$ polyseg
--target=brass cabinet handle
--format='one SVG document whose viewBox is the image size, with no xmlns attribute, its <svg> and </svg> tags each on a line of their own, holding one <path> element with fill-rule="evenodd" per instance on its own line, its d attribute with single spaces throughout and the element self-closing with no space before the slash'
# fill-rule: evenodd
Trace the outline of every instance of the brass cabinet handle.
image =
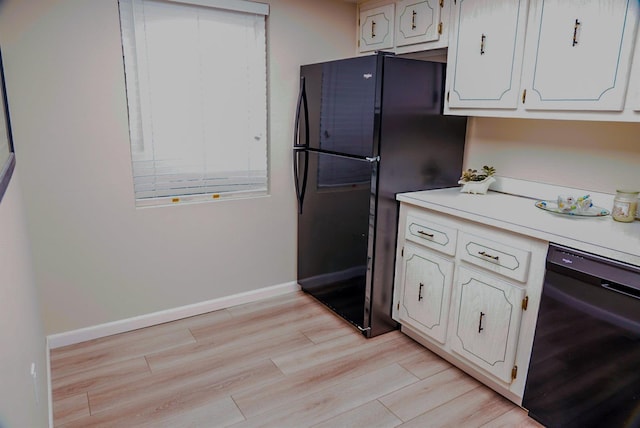
<svg viewBox="0 0 640 428">
<path fill-rule="evenodd" d="M 485 49 L 484 51 L 486 37 L 485 34 L 482 34 L 481 37 L 481 42 L 480 53 L 482 56 L 485 52 Z"/>
<path fill-rule="evenodd" d="M 574 47 L 578 44 L 577 35 L 578 29 L 581 24 L 579 20 L 577 18 L 575 21 L 574 28 L 572 46 Z"/>
<path fill-rule="evenodd" d="M 414 30 L 416 29 L 416 16 L 417 14 L 415 10 L 413 10 L 412 13 L 411 29 Z"/>
<path fill-rule="evenodd" d="M 479 322 L 478 333 L 480 333 L 484 328 L 482 326 L 482 322 L 483 318 L 485 315 L 485 313 L 481 312 L 480 313 Z"/>
<path fill-rule="evenodd" d="M 421 301 L 423 299 L 422 292 L 424 285 L 423 283 L 419 283 L 419 288 L 418 301 Z"/>
<path fill-rule="evenodd" d="M 431 238 L 435 237 L 434 236 L 434 234 L 431 234 L 421 230 L 418 230 L 417 233 L 428 237 Z"/>
<path fill-rule="evenodd" d="M 486 257 L 494 260 L 497 261 L 499 260 L 499 256 L 494 256 L 485 252 L 486 251 L 482 251 L 478 252 L 478 254 L 484 257 Z"/>
<path fill-rule="evenodd" d="M 371 37 L 374 38 L 375 38 L 375 30 L 376 22 L 374 21 L 372 21 L 371 26 Z"/>
</svg>

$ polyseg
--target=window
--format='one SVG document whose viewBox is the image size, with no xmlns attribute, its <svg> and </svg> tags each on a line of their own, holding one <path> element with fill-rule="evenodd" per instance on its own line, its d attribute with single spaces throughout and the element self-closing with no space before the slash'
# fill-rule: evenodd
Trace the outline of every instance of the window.
<svg viewBox="0 0 640 428">
<path fill-rule="evenodd" d="M 136 204 L 142 206 L 230 197 L 262 195 L 267 193 L 266 54 L 265 18 L 269 5 L 241 0 L 193 0 L 188 3 L 182 0 L 119 0 L 128 106 L 132 161 Z"/>
<path fill-rule="evenodd" d="M 0 201 L 2 200 L 10 181 L 15 165 L 15 157 L 13 151 L 13 147 L 11 130 L 6 92 L 6 88 L 4 76 L 4 71 L 1 52 L 0 53 Z"/>
</svg>

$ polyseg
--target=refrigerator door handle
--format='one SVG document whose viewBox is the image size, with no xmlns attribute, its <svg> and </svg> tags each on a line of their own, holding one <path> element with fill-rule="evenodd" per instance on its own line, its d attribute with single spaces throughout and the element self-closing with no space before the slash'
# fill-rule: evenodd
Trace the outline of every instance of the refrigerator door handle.
<svg viewBox="0 0 640 428">
<path fill-rule="evenodd" d="M 305 83 L 305 77 L 301 75 L 300 82 L 300 87 L 298 100 L 296 110 L 294 133 L 293 156 L 294 180 L 296 195 L 298 203 L 298 212 L 302 215 L 303 202 L 306 189 L 308 170 L 308 162 L 309 156 L 306 150 L 309 145 L 309 128 L 308 107 Z M 301 108 L 304 110 L 305 140 L 302 145 L 299 141 L 299 129 Z M 304 167 L 302 175 L 302 181 L 301 184 L 299 175 L 300 169 L 300 157 L 304 154 Z"/>
<path fill-rule="evenodd" d="M 298 203 L 298 213 L 302 214 L 304 196 L 305 196 L 307 182 L 308 170 L 308 164 L 309 154 L 307 150 L 302 149 L 298 148 L 294 148 L 293 153 L 294 180 L 296 195 Z M 302 183 L 300 183 L 300 179 L 299 174 L 300 167 L 299 163 L 300 161 L 300 156 L 304 156 L 304 165 L 302 177 Z"/>
<path fill-rule="evenodd" d="M 294 143 L 293 145 L 294 149 L 299 148 L 307 148 L 309 144 L 308 113 L 308 107 L 306 91 L 305 84 L 305 78 L 303 75 L 300 79 L 300 86 L 298 99 L 297 103 L 295 120 L 294 133 Z M 305 136 L 305 140 L 303 144 L 300 144 L 299 137 L 299 132 L 300 118 L 301 108 L 305 109 L 304 110 Z"/>
</svg>

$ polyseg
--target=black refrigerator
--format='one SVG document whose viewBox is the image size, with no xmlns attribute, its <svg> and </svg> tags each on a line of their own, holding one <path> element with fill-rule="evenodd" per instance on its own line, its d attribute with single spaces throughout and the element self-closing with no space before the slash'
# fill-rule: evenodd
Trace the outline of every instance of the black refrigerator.
<svg viewBox="0 0 640 428">
<path fill-rule="evenodd" d="M 293 156 L 295 186 L 298 204 L 298 254 L 297 277 L 301 288 L 358 328 L 368 338 L 398 328 L 391 316 L 399 203 L 395 199 L 396 193 L 456 186 L 461 173 L 466 129 L 466 117 L 442 116 L 444 93 L 445 64 L 397 57 L 389 54 L 380 54 L 301 66 L 300 89 L 295 121 Z"/>
</svg>

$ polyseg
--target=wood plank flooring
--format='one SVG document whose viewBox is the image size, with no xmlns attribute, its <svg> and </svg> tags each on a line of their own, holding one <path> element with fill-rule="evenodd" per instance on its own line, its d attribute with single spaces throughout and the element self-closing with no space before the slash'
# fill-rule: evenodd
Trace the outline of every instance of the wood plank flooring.
<svg viewBox="0 0 640 428">
<path fill-rule="evenodd" d="M 521 409 L 397 331 L 367 340 L 352 327 L 307 295 L 299 292 L 143 329 L 53 350 L 51 356 L 54 427 L 316 427 L 540 427 Z"/>
</svg>

